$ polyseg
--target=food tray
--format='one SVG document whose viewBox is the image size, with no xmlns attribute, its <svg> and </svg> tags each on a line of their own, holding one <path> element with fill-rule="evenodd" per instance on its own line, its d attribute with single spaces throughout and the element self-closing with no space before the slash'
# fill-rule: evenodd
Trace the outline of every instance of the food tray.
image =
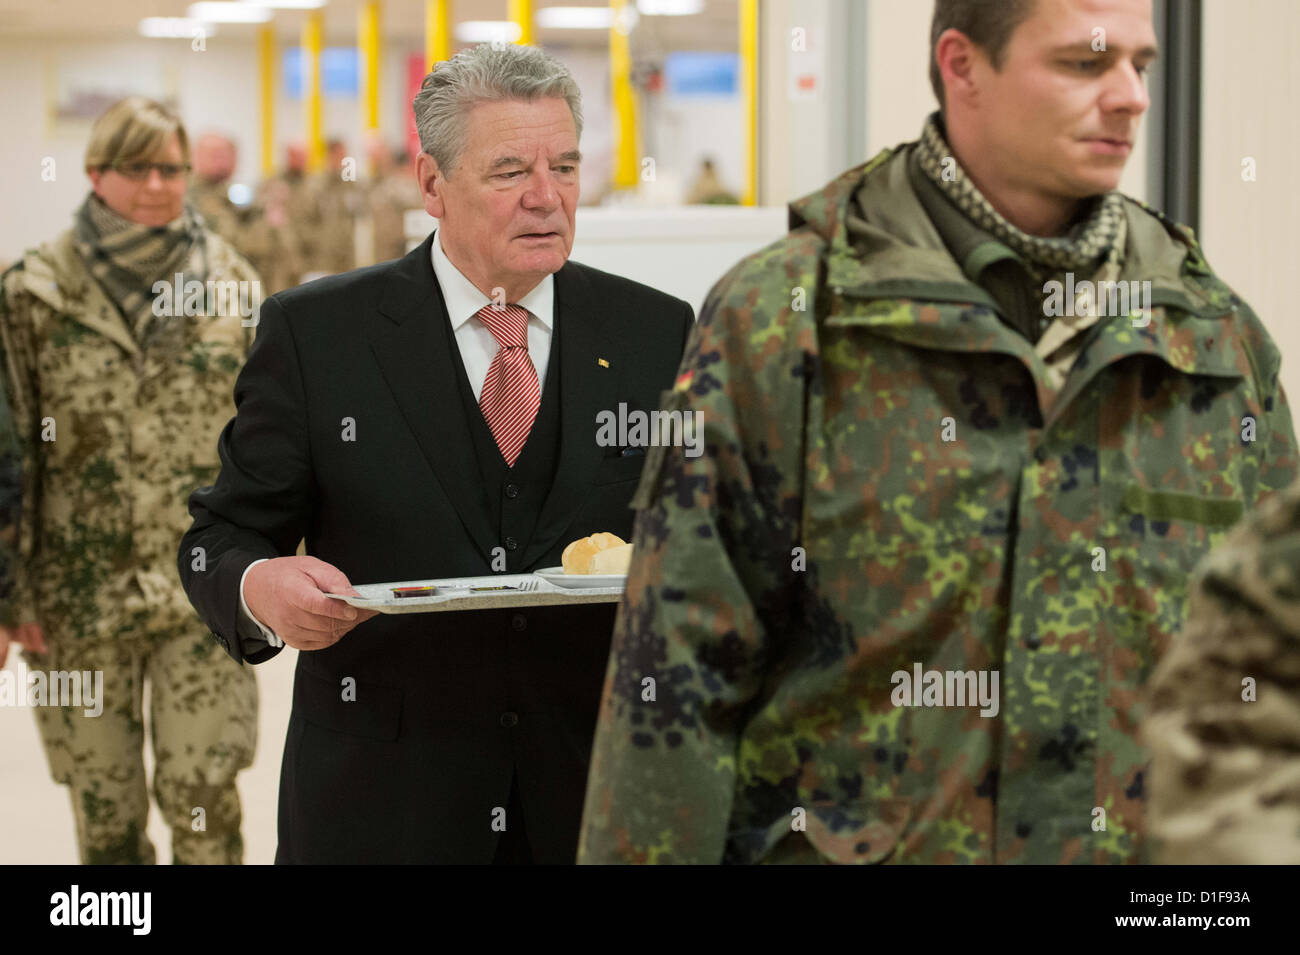
<svg viewBox="0 0 1300 955">
<path fill-rule="evenodd" d="M 603 603 L 617 603 L 622 597 L 624 586 L 575 589 L 558 586 L 532 573 L 526 574 L 503 574 L 473 577 L 429 579 L 353 585 L 361 597 L 333 594 L 326 594 L 361 609 L 369 609 L 388 614 L 423 613 L 451 611 L 507 609 L 517 607 Z M 509 586 L 522 589 L 487 593 L 460 592 L 416 597 L 396 597 L 391 593 L 394 588 L 424 586 L 459 588 Z"/>
</svg>

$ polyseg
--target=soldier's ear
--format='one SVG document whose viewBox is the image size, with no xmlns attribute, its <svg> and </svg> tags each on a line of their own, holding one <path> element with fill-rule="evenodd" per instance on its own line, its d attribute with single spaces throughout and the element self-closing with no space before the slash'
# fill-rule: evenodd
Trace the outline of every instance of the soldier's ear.
<svg viewBox="0 0 1300 955">
<path fill-rule="evenodd" d="M 987 64 L 987 57 L 966 35 L 951 27 L 940 36 L 935 46 L 934 55 L 940 71 L 945 91 L 945 103 L 950 104 L 956 101 L 966 101 L 978 91 L 979 64 L 982 56 Z"/>
<path fill-rule="evenodd" d="M 416 157 L 416 175 L 422 194 L 425 208 L 431 217 L 441 219 L 445 211 L 445 200 L 443 194 L 445 179 L 434 157 L 422 151 Z"/>
</svg>

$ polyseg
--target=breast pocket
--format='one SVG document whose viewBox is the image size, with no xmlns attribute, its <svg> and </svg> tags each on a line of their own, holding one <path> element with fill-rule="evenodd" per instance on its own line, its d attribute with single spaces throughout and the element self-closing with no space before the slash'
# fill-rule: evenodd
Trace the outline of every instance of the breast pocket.
<svg viewBox="0 0 1300 955">
<path fill-rule="evenodd" d="M 593 484 L 599 486 L 627 482 L 638 481 L 641 475 L 647 458 L 644 449 L 637 448 L 630 454 L 602 458 L 598 464 L 593 479 Z"/>
<path fill-rule="evenodd" d="M 1249 429 L 1243 430 L 1243 419 L 1255 419 L 1247 383 L 1243 378 L 1186 374 L 1155 358 L 1144 358 L 1122 366 L 1108 379 L 1101 404 L 1100 463 L 1103 564 L 1093 565 L 1103 589 L 1102 615 L 1109 638 L 1104 645 L 1104 690 L 1116 712 L 1115 723 L 1123 731 L 1135 730 L 1144 713 L 1138 693 L 1186 620 L 1189 586 L 1199 562 L 1245 514 L 1257 483 L 1258 459 Z"/>
<path fill-rule="evenodd" d="M 1184 374 L 1153 357 L 1131 362 L 1111 379 L 1101 403 L 1099 463 L 1103 514 L 1109 529 L 1110 547 L 1132 557 L 1133 569 L 1149 587 L 1168 587 L 1172 593 L 1185 594 L 1186 579 L 1197 562 L 1245 512 L 1257 486 L 1259 461 L 1253 432 L 1258 423 L 1254 402 L 1242 377 Z"/>
<path fill-rule="evenodd" d="M 1241 517 L 1240 502 L 1250 498 L 1259 472 L 1254 432 L 1259 428 L 1259 405 L 1247 382 L 1240 377 L 1189 374 L 1174 369 L 1155 357 L 1144 357 L 1124 363 L 1106 382 L 1100 406 L 1101 479 L 1107 507 L 1148 515 L 1153 520 L 1189 521 L 1196 525 L 1217 526 Z"/>
</svg>

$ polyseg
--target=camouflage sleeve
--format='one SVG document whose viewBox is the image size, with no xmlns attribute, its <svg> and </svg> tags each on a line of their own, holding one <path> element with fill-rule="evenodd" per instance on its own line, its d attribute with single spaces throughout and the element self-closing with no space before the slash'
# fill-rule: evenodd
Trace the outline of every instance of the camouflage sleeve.
<svg viewBox="0 0 1300 955">
<path fill-rule="evenodd" d="M 0 623 L 11 624 L 37 621 L 35 601 L 27 574 L 36 541 L 35 516 L 39 513 L 40 459 L 33 453 L 40 429 L 40 419 L 32 313 L 30 297 L 17 293 L 20 264 L 0 276 L 0 373 L 4 387 L 0 429 L 0 557 L 3 594 L 0 598 Z"/>
<path fill-rule="evenodd" d="M 760 255 L 738 266 L 713 289 L 688 340 L 676 385 L 661 401 L 661 412 L 681 413 L 696 435 L 696 446 L 652 447 L 633 506 L 638 508 L 627 591 L 616 622 L 593 750 L 578 857 L 579 862 L 717 863 L 723 860 L 741 732 L 753 707 L 760 705 L 765 672 L 790 624 L 801 508 L 806 359 L 813 328 L 807 313 L 791 311 L 791 284 L 781 261 Z"/>
<path fill-rule="evenodd" d="M 1269 497 L 1287 488 L 1300 477 L 1300 456 L 1287 396 L 1280 382 L 1280 355 L 1270 341 L 1267 351 L 1272 360 L 1264 371 L 1264 381 L 1261 387 L 1263 418 L 1262 436 L 1265 442 L 1259 468 L 1255 500 L 1246 503 L 1249 508 L 1261 503 Z"/>
<path fill-rule="evenodd" d="M 1157 669 L 1150 687 L 1151 712 L 1144 733 L 1153 754 L 1150 825 L 1156 844 L 1155 861 L 1173 864 L 1212 863 L 1300 863 L 1300 586 L 1300 484 L 1270 498 L 1205 559 L 1194 580 L 1187 625 Z"/>
<path fill-rule="evenodd" d="M 16 561 L 15 548 L 21 516 L 22 488 L 21 449 L 19 445 L 7 394 L 7 386 L 0 390 L 0 623 L 15 623 L 10 617 L 12 611 L 6 604 L 13 592 L 13 574 Z M 1 364 L 0 376 L 7 377 Z"/>
</svg>

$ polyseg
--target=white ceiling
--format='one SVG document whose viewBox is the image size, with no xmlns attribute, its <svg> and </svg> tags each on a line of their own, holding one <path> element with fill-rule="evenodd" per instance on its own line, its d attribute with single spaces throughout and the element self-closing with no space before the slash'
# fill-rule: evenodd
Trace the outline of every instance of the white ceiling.
<svg viewBox="0 0 1300 955">
<path fill-rule="evenodd" d="M 139 20 L 150 16 L 184 17 L 191 0 L 0 0 L 0 36 L 120 40 L 137 35 Z M 665 49 L 735 50 L 737 43 L 737 13 L 735 0 L 705 0 L 703 13 L 691 16 L 641 17 L 636 30 L 636 41 Z M 382 33 L 386 39 L 423 42 L 425 0 L 382 0 Z M 361 0 L 329 0 L 323 11 L 327 44 L 355 43 Z M 606 47 L 607 32 L 599 30 L 560 30 L 535 28 L 534 41 L 542 45 Z M 453 20 L 506 20 L 507 0 L 451 0 Z M 278 35 L 287 41 L 298 38 L 306 13 L 280 9 L 273 20 Z M 245 38 L 252 43 L 258 29 L 257 25 L 218 24 L 217 35 L 223 38 Z M 601 0 L 533 0 L 534 12 L 546 6 L 606 6 Z"/>
</svg>

